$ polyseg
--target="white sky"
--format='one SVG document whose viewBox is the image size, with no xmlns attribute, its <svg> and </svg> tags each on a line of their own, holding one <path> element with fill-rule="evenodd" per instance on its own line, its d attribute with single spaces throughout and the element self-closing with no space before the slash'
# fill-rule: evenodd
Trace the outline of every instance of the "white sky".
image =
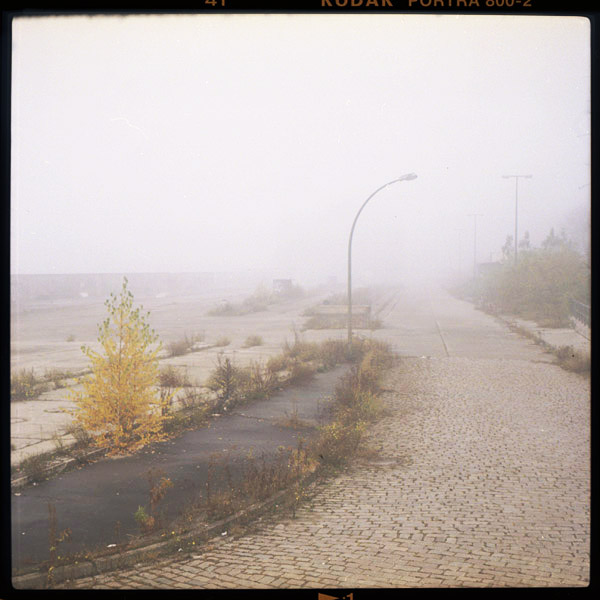
<svg viewBox="0 0 600 600">
<path fill-rule="evenodd" d="M 404 173 L 417 172 L 417 180 L 393 184 L 375 196 L 360 216 L 353 241 L 353 275 L 356 285 L 458 267 L 471 269 L 473 261 L 473 212 L 484 215 L 477 219 L 477 260 L 496 258 L 508 234 L 514 234 L 515 184 L 505 174 L 533 174 L 519 184 L 519 234 L 527 230 L 536 245 L 554 228 L 566 227 L 578 237 L 585 235 L 590 197 L 590 28 L 587 19 L 571 17 L 392 15 L 204 15 L 194 16 L 18 18 L 13 25 L 12 272 L 23 273 L 234 271 L 257 269 L 308 283 L 332 276 L 345 281 L 348 235 L 356 212 L 373 190 Z"/>
</svg>

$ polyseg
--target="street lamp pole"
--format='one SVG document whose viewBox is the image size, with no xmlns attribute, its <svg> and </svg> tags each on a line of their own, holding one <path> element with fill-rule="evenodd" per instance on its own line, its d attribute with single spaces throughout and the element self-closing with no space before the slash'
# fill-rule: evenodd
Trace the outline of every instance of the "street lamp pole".
<svg viewBox="0 0 600 600">
<path fill-rule="evenodd" d="M 348 297 L 348 318 L 347 322 L 348 338 L 348 345 L 351 346 L 352 342 L 352 295 L 351 272 L 352 239 L 357 220 L 362 211 L 366 205 L 378 192 L 392 184 L 400 181 L 404 181 L 416 179 L 417 175 L 413 173 L 410 173 L 393 180 L 381 186 L 370 195 L 359 209 L 354 219 L 350 233 L 348 247 L 348 289 L 347 293 Z"/>
<path fill-rule="evenodd" d="M 476 274 L 477 270 L 476 265 L 477 236 L 477 217 L 484 216 L 481 214 L 471 214 L 466 216 L 472 216 L 474 219 L 474 256 L 473 271 L 473 275 L 474 279 L 476 278 Z"/>
<path fill-rule="evenodd" d="M 517 226 L 518 218 L 518 184 L 519 178 L 529 179 L 532 178 L 532 175 L 503 175 L 502 177 L 506 179 L 515 178 L 516 185 L 515 206 L 515 241 L 514 239 L 515 247 L 515 255 L 514 259 L 515 265 L 517 264 L 518 242 L 518 224 Z"/>
</svg>

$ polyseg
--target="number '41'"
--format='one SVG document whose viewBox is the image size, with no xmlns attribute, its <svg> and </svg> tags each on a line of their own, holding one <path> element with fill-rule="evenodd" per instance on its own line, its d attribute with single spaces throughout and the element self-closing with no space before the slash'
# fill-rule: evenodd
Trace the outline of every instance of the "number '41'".
<svg viewBox="0 0 600 600">
<path fill-rule="evenodd" d="M 225 0 L 205 0 L 204 4 L 212 6 L 214 7 L 220 4 L 220 5 L 224 7 L 225 5 Z"/>
</svg>

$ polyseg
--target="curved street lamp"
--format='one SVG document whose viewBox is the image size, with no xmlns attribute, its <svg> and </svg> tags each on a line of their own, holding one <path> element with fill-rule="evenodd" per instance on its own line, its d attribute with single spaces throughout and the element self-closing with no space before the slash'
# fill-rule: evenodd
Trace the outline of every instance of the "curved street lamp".
<svg viewBox="0 0 600 600">
<path fill-rule="evenodd" d="M 411 173 L 402 176 L 387 183 L 380 187 L 371 194 L 362 205 L 357 213 L 353 222 L 349 238 L 348 251 L 348 320 L 347 324 L 348 334 L 348 345 L 351 346 L 352 342 L 352 298 L 351 275 L 351 258 L 352 240 L 355 227 L 358 218 L 367 203 L 380 191 L 386 187 L 400 181 L 406 181 L 416 179 L 418 175 Z"/>
</svg>

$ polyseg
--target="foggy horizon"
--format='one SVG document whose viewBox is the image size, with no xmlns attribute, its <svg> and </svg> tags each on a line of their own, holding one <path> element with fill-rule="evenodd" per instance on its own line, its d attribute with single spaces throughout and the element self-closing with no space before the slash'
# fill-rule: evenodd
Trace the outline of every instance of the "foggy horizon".
<svg viewBox="0 0 600 600">
<path fill-rule="evenodd" d="M 353 285 L 430 280 L 472 272 L 474 239 L 473 213 L 477 216 L 477 263 L 498 260 L 507 236 L 514 236 L 515 182 L 504 175 L 533 175 L 519 182 L 518 230 L 538 246 L 551 230 L 563 230 L 584 250 L 589 243 L 590 165 L 590 23 L 582 17 L 552 17 L 387 15 L 215 15 L 19 17 L 13 29 L 11 274 L 160 273 L 263 273 L 312 285 L 334 277 L 345 282 L 349 231 L 359 208 L 376 189 L 404 174 L 415 172 L 418 179 L 395 183 L 377 194 L 358 218 L 352 245 Z"/>
</svg>

